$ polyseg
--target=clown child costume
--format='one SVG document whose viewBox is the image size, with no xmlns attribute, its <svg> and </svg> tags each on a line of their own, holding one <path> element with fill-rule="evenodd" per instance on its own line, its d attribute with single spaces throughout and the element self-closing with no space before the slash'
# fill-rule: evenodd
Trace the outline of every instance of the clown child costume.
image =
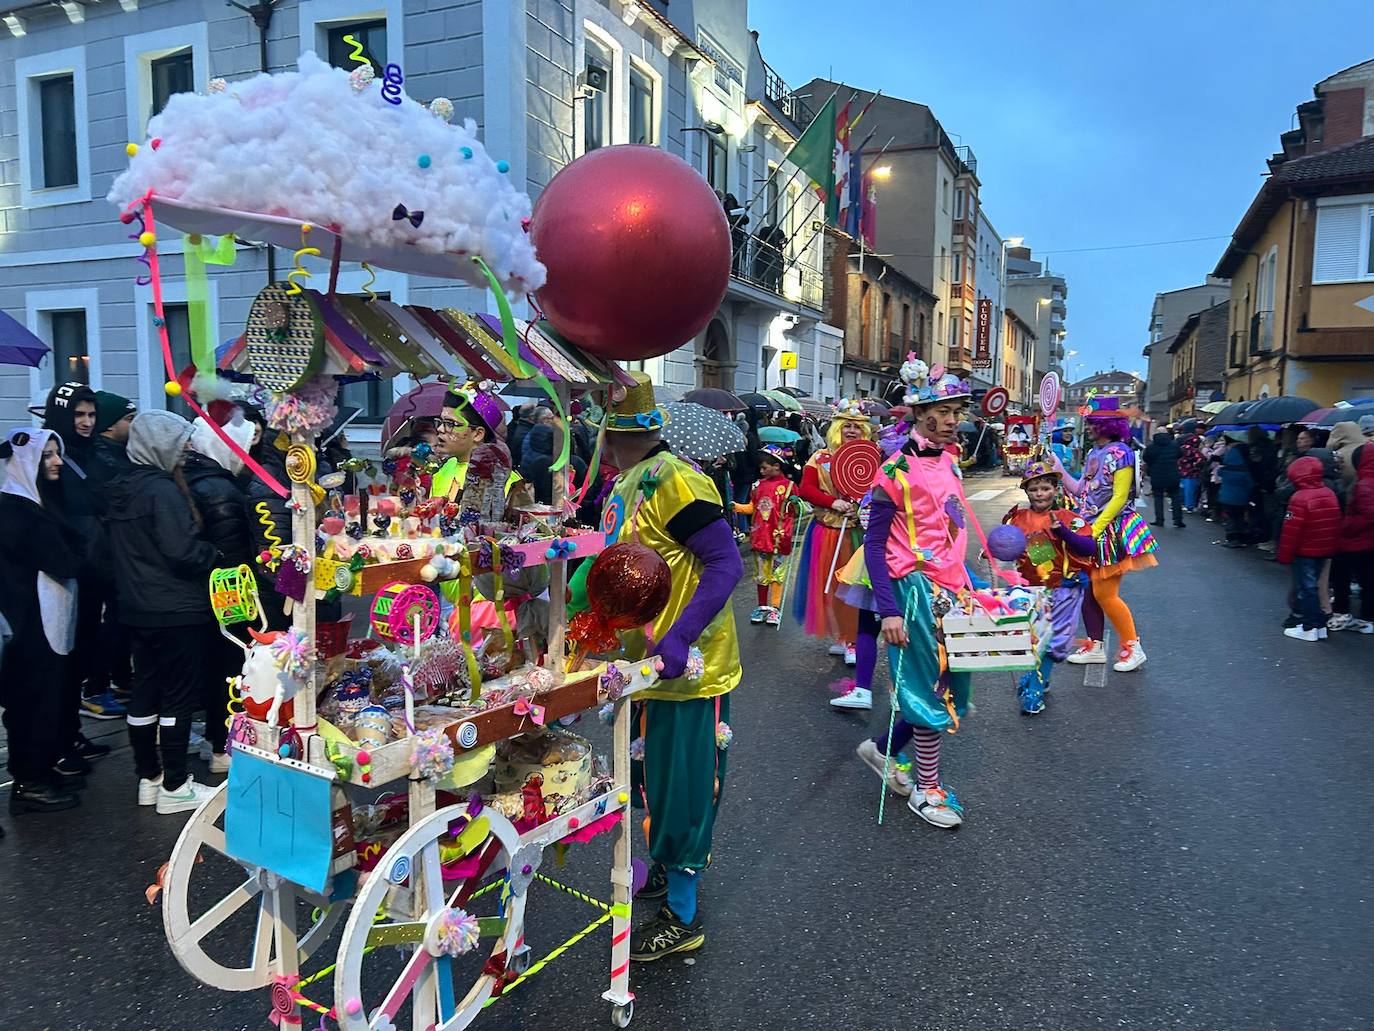
<svg viewBox="0 0 1374 1031">
<path fill-rule="evenodd" d="M 873 500 L 863 544 L 877 610 L 884 619 L 901 618 L 907 643 L 888 647 L 897 710 L 901 713 L 888 733 L 861 743 L 856 754 L 899 793 L 909 793 L 908 808 L 936 827 L 955 828 L 963 822 L 963 808 L 938 777 L 942 733 L 956 731 L 970 701 L 970 673 L 949 671 L 945 662 L 938 619 L 951 608 L 954 594 L 971 586 L 965 563 L 970 508 L 964 496 L 956 445 L 939 445 L 921 434 L 923 413 L 946 404 L 962 410 L 972 394 L 967 383 L 937 370 L 929 374 L 924 363 L 912 358 L 902 366 L 902 377 L 908 386 L 905 403 L 914 409 L 917 426 L 901 449 L 882 467 L 873 485 Z M 915 738 L 916 788 L 894 777 L 889 757 L 905 748 Z"/>
<path fill-rule="evenodd" d="M 792 551 L 797 505 L 794 484 L 783 471 L 791 467 L 791 453 L 778 445 L 766 445 L 758 455 L 760 468 L 769 464 L 777 470 L 775 475 L 762 477 L 753 485 L 747 504 L 733 504 L 733 512 L 752 516 L 751 547 L 754 554 L 758 605 L 749 618 L 755 624 L 767 622 L 771 626 L 779 625 L 781 600 Z"/>
<path fill-rule="evenodd" d="M 1067 491 L 1076 496 L 1080 515 L 1091 523 L 1093 536 L 1097 543 L 1096 564 L 1091 573 L 1092 590 L 1084 602 L 1083 619 L 1088 638 L 1066 661 L 1078 664 L 1101 664 L 1107 661 L 1103 644 L 1104 616 L 1110 620 L 1120 639 L 1120 650 L 1113 668 L 1121 673 L 1135 670 L 1147 660 L 1130 610 L 1119 594 L 1124 574 L 1156 565 L 1157 542 L 1134 504 L 1138 495 L 1136 457 L 1130 443 L 1130 426 L 1116 397 L 1093 397 L 1085 410 L 1085 435 L 1097 442 L 1085 457 L 1083 475 L 1078 480 L 1064 472 L 1063 479 Z"/>
<path fill-rule="evenodd" d="M 1085 596 L 1095 545 L 1087 522 L 1075 513 L 1059 506 L 1061 475 L 1057 468 L 1041 460 L 1032 460 L 1024 466 L 1021 482 L 1023 490 L 1040 480 L 1054 483 L 1054 495 L 1045 508 L 1016 506 L 1001 521 L 1020 529 L 1026 537 L 1026 550 L 1018 561 L 1018 570 L 1028 583 L 1049 588 L 1052 638 L 1038 668 L 1027 672 L 1020 678 L 1019 695 L 1022 711 L 1029 716 L 1043 711 L 1053 665 L 1064 660 L 1071 650 Z"/>
<path fill-rule="evenodd" d="M 837 580 L 830 576 L 831 570 L 843 568 L 861 545 L 862 535 L 857 519 L 855 499 L 844 499 L 837 494 L 829 471 L 833 453 L 848 440 L 873 438 L 873 427 L 870 418 L 862 413 L 857 403 L 839 401 L 826 433 L 826 448 L 813 455 L 804 468 L 798 495 L 813 506 L 813 519 L 802 544 L 793 612 L 807 634 L 835 641 L 831 654 L 844 655 L 847 665 L 856 663 L 857 611 L 835 595 Z"/>
<path fill-rule="evenodd" d="M 637 371 L 635 385 L 613 404 L 606 423 L 607 434 L 643 435 L 642 459 L 621 469 L 605 502 L 602 526 L 618 542 L 638 542 L 661 555 L 670 569 L 672 586 L 669 602 L 648 630 L 649 644 L 639 631 L 622 637 L 626 652 L 636 659 L 648 652 L 664 659 L 663 679 L 638 695 L 637 717 L 642 727 L 642 758 L 635 763 L 634 793 L 649 813 L 648 839 L 653 868 L 639 899 L 667 899 L 655 918 L 640 929 L 631 947 L 631 958 L 642 963 L 702 947 L 706 937 L 696 908 L 699 877 L 710 861 L 713 829 L 725 777 L 730 694 L 742 679 L 735 623 L 729 599 L 744 570 L 738 548 L 715 484 L 696 468 L 674 455 L 659 438 L 669 416 L 655 404 L 650 378 Z M 690 646 L 699 648 L 704 665 L 698 677 L 684 676 Z"/>
</svg>

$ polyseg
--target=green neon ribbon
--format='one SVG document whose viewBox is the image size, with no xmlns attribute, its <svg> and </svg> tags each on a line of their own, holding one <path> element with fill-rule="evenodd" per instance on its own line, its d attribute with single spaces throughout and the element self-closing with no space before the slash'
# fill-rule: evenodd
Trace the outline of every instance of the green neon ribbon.
<svg viewBox="0 0 1374 1031">
<path fill-rule="evenodd" d="M 205 266 L 209 264 L 228 266 L 236 261 L 236 251 L 232 234 L 214 238 L 193 235 L 186 237 L 184 245 L 184 267 L 186 283 L 191 362 L 201 378 L 211 383 L 215 382 L 217 370 L 214 320 L 209 309 L 207 276 Z"/>
</svg>

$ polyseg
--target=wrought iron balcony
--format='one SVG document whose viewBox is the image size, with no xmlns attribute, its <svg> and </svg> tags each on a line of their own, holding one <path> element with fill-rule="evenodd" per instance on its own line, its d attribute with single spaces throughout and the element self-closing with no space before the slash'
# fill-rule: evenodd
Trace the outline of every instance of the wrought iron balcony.
<svg viewBox="0 0 1374 1031">
<path fill-rule="evenodd" d="M 813 111 L 803 98 L 797 95 L 771 66 L 764 62 L 764 94 L 766 99 L 781 113 L 791 121 L 798 130 L 804 131 L 814 118 Z"/>
</svg>

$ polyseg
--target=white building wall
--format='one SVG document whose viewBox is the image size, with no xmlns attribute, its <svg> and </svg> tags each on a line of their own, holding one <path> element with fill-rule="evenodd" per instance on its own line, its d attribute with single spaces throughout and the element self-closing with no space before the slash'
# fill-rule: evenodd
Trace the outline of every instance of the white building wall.
<svg viewBox="0 0 1374 1031">
<path fill-rule="evenodd" d="M 996 384 L 1002 352 L 1003 327 L 1004 323 L 1002 285 L 1003 276 L 1002 261 L 1002 241 L 980 205 L 978 217 L 978 227 L 975 292 L 978 300 L 989 299 L 992 303 L 992 321 L 989 335 L 990 351 L 994 362 L 992 370 L 973 370 L 973 380 L 981 386 L 990 386 Z"/>
</svg>

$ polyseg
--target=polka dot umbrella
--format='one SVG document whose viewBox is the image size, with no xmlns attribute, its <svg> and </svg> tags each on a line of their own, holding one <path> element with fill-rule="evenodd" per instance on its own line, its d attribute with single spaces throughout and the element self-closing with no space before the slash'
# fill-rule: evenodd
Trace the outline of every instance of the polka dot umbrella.
<svg viewBox="0 0 1374 1031">
<path fill-rule="evenodd" d="M 671 418 L 663 430 L 663 436 L 675 454 L 699 463 L 711 462 L 720 457 L 744 451 L 747 446 L 745 435 L 729 416 L 701 405 L 687 402 L 672 402 L 661 405 Z"/>
</svg>

